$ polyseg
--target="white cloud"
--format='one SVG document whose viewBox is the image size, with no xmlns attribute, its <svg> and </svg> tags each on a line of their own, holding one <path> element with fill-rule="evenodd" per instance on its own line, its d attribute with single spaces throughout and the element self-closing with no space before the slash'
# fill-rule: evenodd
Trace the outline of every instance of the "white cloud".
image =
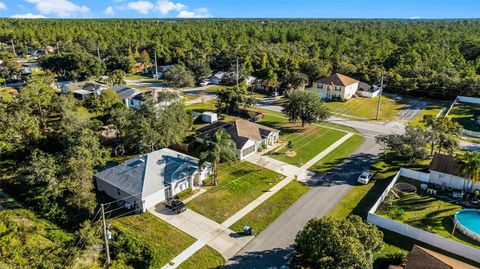
<svg viewBox="0 0 480 269">
<path fill-rule="evenodd" d="M 36 9 L 43 15 L 48 15 L 53 14 L 59 17 L 69 17 L 77 13 L 85 13 L 89 12 L 89 9 L 86 5 L 80 6 L 68 0 L 26 0 L 27 2 L 35 4 Z"/>
<path fill-rule="evenodd" d="M 4 10 L 8 7 L 7 6 L 4 2 L 0 2 L 0 10 Z"/>
<path fill-rule="evenodd" d="M 176 11 L 181 11 L 186 9 L 188 7 L 187 6 L 181 3 L 175 3 L 171 1 L 165 0 L 158 0 L 156 4 L 156 8 L 160 11 L 161 14 L 166 15 L 171 11 L 175 10 Z"/>
<path fill-rule="evenodd" d="M 129 9 L 132 9 L 138 11 L 139 13 L 146 14 L 155 6 L 150 2 L 148 1 L 138 1 L 136 2 L 129 2 L 127 5 Z"/>
<path fill-rule="evenodd" d="M 177 18 L 204 18 L 211 17 L 211 14 L 210 14 L 208 9 L 206 8 L 199 8 L 191 11 L 187 10 L 183 10 L 178 13 Z"/>
<path fill-rule="evenodd" d="M 415 17 L 410 17 L 410 19 L 421 19 L 421 17 L 419 16 L 413 16 Z"/>
<path fill-rule="evenodd" d="M 41 15 L 36 15 L 31 13 L 27 13 L 25 14 L 17 14 L 10 17 L 13 18 L 27 18 L 31 19 L 46 18 L 45 16 Z"/>
<path fill-rule="evenodd" d="M 109 15 L 113 15 L 114 13 L 113 7 L 112 6 L 108 6 L 105 10 L 105 14 Z"/>
</svg>

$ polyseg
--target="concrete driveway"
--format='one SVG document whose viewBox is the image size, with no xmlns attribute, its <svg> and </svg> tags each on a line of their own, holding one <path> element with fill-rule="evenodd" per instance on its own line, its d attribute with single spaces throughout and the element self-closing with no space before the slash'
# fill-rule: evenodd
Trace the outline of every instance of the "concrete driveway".
<svg viewBox="0 0 480 269">
<path fill-rule="evenodd" d="M 236 233 L 227 227 L 205 217 L 189 209 L 179 214 L 176 214 L 160 204 L 155 207 L 148 209 L 150 213 L 173 226 L 177 228 L 198 240 L 205 243 L 220 253 L 227 260 L 233 256 L 252 239 L 252 236 L 240 236 Z"/>
<path fill-rule="evenodd" d="M 367 137 L 365 141 L 353 154 L 334 170 L 327 174 L 316 177 L 310 183 L 311 189 L 298 200 L 290 207 L 278 218 L 248 244 L 235 256 L 228 261 L 224 268 L 280 268 L 288 261 L 292 251 L 291 247 L 297 234 L 311 218 L 324 216 L 340 202 L 356 183 L 356 179 L 361 172 L 367 169 L 377 161 L 377 157 L 379 149 L 373 138 Z"/>
</svg>

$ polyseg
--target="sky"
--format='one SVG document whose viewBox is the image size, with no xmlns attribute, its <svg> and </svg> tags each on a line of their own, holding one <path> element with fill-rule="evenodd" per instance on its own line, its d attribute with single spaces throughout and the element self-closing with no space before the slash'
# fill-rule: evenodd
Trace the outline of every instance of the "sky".
<svg viewBox="0 0 480 269">
<path fill-rule="evenodd" d="M 55 0 L 0 0 L 0 17 L 33 18 L 183 18 L 396 18 L 419 19 L 457 18 L 480 18 L 480 0 L 326 0 L 177 0 Z"/>
</svg>

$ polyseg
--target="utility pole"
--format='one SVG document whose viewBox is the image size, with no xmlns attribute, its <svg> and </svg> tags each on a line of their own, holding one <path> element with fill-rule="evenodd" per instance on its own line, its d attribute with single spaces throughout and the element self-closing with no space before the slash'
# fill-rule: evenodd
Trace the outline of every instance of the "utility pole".
<svg viewBox="0 0 480 269">
<path fill-rule="evenodd" d="M 17 55 L 15 49 L 14 43 L 12 38 L 11 40 L 11 43 L 14 56 L 16 59 Z"/>
<path fill-rule="evenodd" d="M 384 76 L 382 73 L 381 77 L 381 81 L 380 90 L 378 97 L 377 111 L 376 116 L 376 120 L 379 120 L 380 114 L 381 98 L 383 91 L 383 86 Z"/>
<path fill-rule="evenodd" d="M 236 59 L 236 85 L 238 88 L 239 84 L 239 65 L 238 56 Z"/>
<path fill-rule="evenodd" d="M 156 51 L 155 49 L 154 54 L 155 70 L 155 77 L 158 81 L 158 72 L 157 57 Z"/>
<path fill-rule="evenodd" d="M 99 48 L 99 41 L 97 41 L 97 56 L 99 60 L 101 60 Z"/>
<path fill-rule="evenodd" d="M 108 243 L 107 230 L 105 217 L 104 204 L 101 204 L 102 222 L 104 236 L 105 248 L 106 253 L 106 257 L 107 269 L 109 265 L 111 260 L 110 259 L 109 247 Z"/>
</svg>

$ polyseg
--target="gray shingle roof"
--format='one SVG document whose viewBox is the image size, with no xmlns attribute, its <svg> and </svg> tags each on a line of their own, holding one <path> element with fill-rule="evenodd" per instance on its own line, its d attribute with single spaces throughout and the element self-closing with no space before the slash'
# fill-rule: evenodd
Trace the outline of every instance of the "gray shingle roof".
<svg viewBox="0 0 480 269">
<path fill-rule="evenodd" d="M 120 86 L 116 85 L 118 86 L 113 86 L 112 88 L 122 100 L 124 100 L 131 96 L 135 93 L 135 90 L 129 87 Z"/>
<path fill-rule="evenodd" d="M 128 193 L 142 198 L 154 193 L 175 182 L 193 174 L 197 171 L 199 159 L 165 148 L 160 150 L 152 152 L 142 156 L 130 159 L 119 165 L 100 172 L 95 175 L 97 179 L 102 180 Z"/>
</svg>

